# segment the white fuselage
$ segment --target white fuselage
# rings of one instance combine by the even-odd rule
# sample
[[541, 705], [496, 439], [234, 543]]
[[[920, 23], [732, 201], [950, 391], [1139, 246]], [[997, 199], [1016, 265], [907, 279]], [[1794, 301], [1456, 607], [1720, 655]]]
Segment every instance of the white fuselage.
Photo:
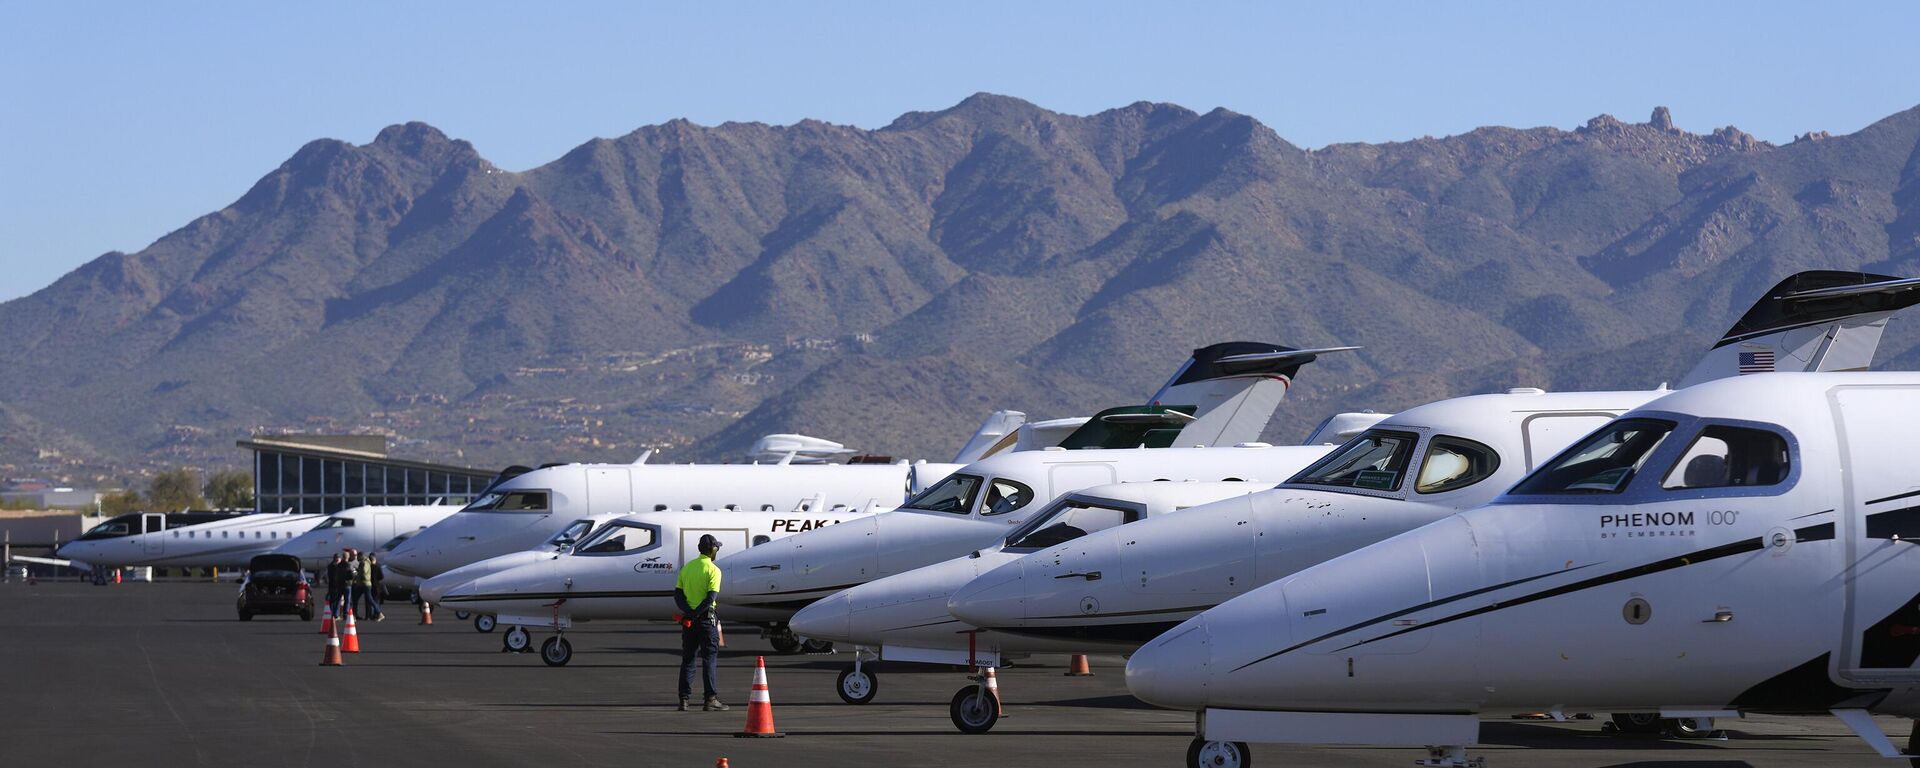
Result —
[[1909, 540], [1920, 535], [1920, 375], [1910, 373], [1762, 374], [1706, 383], [1651, 401], [1558, 457], [1494, 502], [1364, 548], [1254, 590], [1178, 625], [1136, 652], [1128, 667], [1128, 686], [1138, 697], [1163, 706], [1204, 710], [1207, 739], [1293, 742], [1278, 710], [1447, 716], [1518, 711], [1819, 712], [1852, 708], [1906, 716], [1920, 715], [1920, 550]]
[[1159, 480], [1276, 482], [1324, 455], [1331, 446], [1259, 446], [1255, 447], [1056, 450], [1028, 451], [994, 456], [964, 467], [910, 502], [917, 505], [796, 536], [722, 558], [721, 563], [733, 575], [733, 587], [720, 595], [722, 604], [794, 611], [811, 602], [848, 588], [950, 559], [998, 542], [1058, 495], [1098, 485]]
[[[113, 567], [229, 567], [244, 566], [253, 556], [269, 552], [312, 528], [322, 516], [307, 514], [259, 513], [182, 527], [101, 539], [79, 539], [63, 545], [58, 552], [59, 557], [96, 566]], [[158, 518], [162, 515], [154, 514], [147, 517]]]
[[1043, 652], [1086, 652], [1088, 645], [1068, 639], [1036, 638], [981, 631], [953, 617], [946, 607], [952, 592], [981, 574], [1042, 549], [1051, 543], [1131, 524], [1224, 499], [1255, 493], [1265, 486], [1239, 482], [1138, 482], [1097, 486], [1065, 494], [1034, 515], [1032, 520], [998, 541], [966, 555], [849, 588], [808, 605], [793, 616], [789, 626], [800, 636], [875, 649], [883, 660], [996, 665], [1001, 655]]
[[272, 550], [275, 554], [286, 554], [301, 558], [302, 562], [309, 565], [323, 562], [346, 549], [372, 553], [398, 536], [426, 528], [457, 512], [459, 507], [447, 505], [421, 505], [417, 506], [370, 506], [356, 507], [326, 516], [310, 529]]
[[483, 559], [535, 547], [571, 522], [590, 515], [620, 514], [669, 509], [793, 510], [806, 503], [815, 510], [832, 505], [857, 508], [893, 506], [918, 487], [936, 481], [955, 468], [952, 464], [902, 463], [886, 465], [565, 465], [534, 470], [497, 483], [482, 499], [399, 545], [388, 558], [388, 568], [425, 578]]
[[597, 530], [606, 523], [625, 516], [620, 513], [589, 516], [572, 522], [540, 545], [530, 549], [499, 555], [447, 571], [418, 583], [417, 590], [421, 599], [430, 603], [439, 603], [444, 595], [452, 589], [475, 579], [548, 559], [553, 555], [565, 553], [575, 544]]
[[[1385, 419], [1329, 455], [1327, 463], [1358, 455], [1342, 475], [1330, 478], [1297, 477], [1271, 490], [1196, 507], [1179, 514], [1105, 531], [1053, 546], [986, 573], [954, 592], [949, 609], [963, 622], [1001, 632], [1129, 651], [1201, 611], [1301, 569], [1489, 501], [1541, 461], [1625, 411], [1661, 394], [1648, 392], [1494, 394], [1457, 398], [1413, 408]], [[1125, 578], [1067, 578], [1065, 573], [1125, 574]], [[1330, 471], [1317, 466], [1301, 474]]]
[[[699, 554], [697, 544], [702, 536], [712, 535], [721, 542], [723, 552], [748, 549], [804, 531], [835, 525], [873, 513], [869, 511], [845, 508], [816, 513], [740, 511], [676, 511], [637, 513], [612, 520], [565, 553], [536, 553], [530, 561], [496, 572], [477, 575], [438, 594], [438, 602], [455, 609], [499, 616], [504, 623], [539, 624], [601, 619], [667, 620], [677, 613], [674, 592], [681, 567]], [[772, 612], [751, 608], [727, 608], [720, 612], [726, 620], [766, 623], [784, 618], [786, 612]]]

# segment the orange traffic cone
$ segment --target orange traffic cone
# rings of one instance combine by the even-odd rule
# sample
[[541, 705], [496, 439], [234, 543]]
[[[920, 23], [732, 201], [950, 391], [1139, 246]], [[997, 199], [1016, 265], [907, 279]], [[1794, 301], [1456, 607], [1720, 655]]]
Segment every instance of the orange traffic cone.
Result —
[[357, 630], [357, 623], [353, 612], [349, 609], [345, 613], [344, 625], [345, 624], [342, 642], [342, 650], [347, 653], [357, 653], [361, 652]]
[[433, 618], [430, 603], [423, 601], [421, 603], [421, 617], [419, 625], [430, 626], [433, 624]]
[[114, 571], [114, 584], [118, 585], [122, 583], [122, 570], [117, 568]]
[[330, 632], [326, 641], [321, 666], [339, 666], [343, 664], [340, 640], [337, 632]]
[[1005, 713], [1001, 705], [1000, 691], [997, 682], [997, 677], [994, 667], [987, 667], [985, 672], [986, 678], [986, 686], [989, 693], [993, 696], [996, 706], [997, 716], [1004, 717]]
[[331, 634], [334, 630], [334, 623], [333, 606], [329, 602], [323, 609], [320, 633], [324, 635]]
[[747, 723], [744, 731], [735, 734], [736, 737], [759, 738], [782, 738], [785, 734], [775, 731], [774, 722], [764, 660], [764, 655], [757, 658], [757, 665], [749, 698]]
[[1070, 669], [1064, 676], [1092, 676], [1093, 674], [1090, 667], [1087, 655], [1083, 654], [1076, 654], [1071, 657]]
[[724, 757], [719, 757], [716, 763], [716, 768], [730, 768], [728, 758]]

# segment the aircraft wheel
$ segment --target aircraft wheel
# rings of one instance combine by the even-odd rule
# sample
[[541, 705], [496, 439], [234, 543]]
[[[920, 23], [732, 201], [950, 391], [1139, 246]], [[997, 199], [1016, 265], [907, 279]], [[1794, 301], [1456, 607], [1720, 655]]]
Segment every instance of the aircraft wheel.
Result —
[[243, 610], [238, 611], [238, 617], [240, 621], [250, 621], [254, 615], [251, 611]]
[[1191, 743], [1187, 752], [1187, 765], [1191, 768], [1246, 768], [1251, 765], [1251, 754], [1248, 745], [1242, 742], [1230, 742], [1208, 741], [1197, 736]]
[[493, 632], [496, 626], [496, 618], [491, 615], [483, 615], [474, 616], [473, 624], [476, 631], [483, 633], [489, 633]]
[[1645, 734], [1658, 733], [1660, 729], [1660, 719], [1657, 713], [1612, 713], [1610, 719], [1620, 733], [1628, 733]]
[[546, 640], [541, 647], [540, 654], [543, 662], [548, 666], [557, 667], [565, 666], [570, 660], [573, 653], [570, 641], [560, 636], [556, 636]]
[[[1915, 750], [1920, 748], [1920, 719], [1916, 719], [1910, 728], [1910, 732], [1907, 750], [1908, 754], [1915, 754]], [[1920, 758], [1914, 758], [1909, 761], [1913, 768], [1920, 768]]]
[[531, 640], [530, 633], [522, 626], [513, 626], [503, 636], [503, 642], [504, 650], [517, 653], [527, 651], [531, 646]]
[[1679, 718], [1670, 720], [1671, 729], [1676, 736], [1683, 738], [1703, 738], [1713, 731], [1713, 718]]
[[454, 615], [457, 620], [465, 621], [472, 617], [472, 613], [468, 611], [455, 611]]
[[999, 717], [999, 703], [996, 696], [977, 685], [969, 685], [959, 690], [952, 699], [950, 706], [950, 716], [957, 729], [966, 734], [979, 734], [988, 732], [996, 724]]
[[871, 672], [850, 666], [839, 674], [836, 685], [836, 691], [841, 699], [848, 704], [868, 704], [877, 696], [877, 677]]
[[773, 649], [780, 654], [793, 654], [801, 648], [801, 642], [798, 637], [794, 635], [790, 628], [783, 626], [777, 626], [770, 634], [768, 639]]
[[832, 642], [812, 639], [808, 639], [803, 642], [802, 647], [805, 653], [829, 653], [833, 651], [834, 647]]

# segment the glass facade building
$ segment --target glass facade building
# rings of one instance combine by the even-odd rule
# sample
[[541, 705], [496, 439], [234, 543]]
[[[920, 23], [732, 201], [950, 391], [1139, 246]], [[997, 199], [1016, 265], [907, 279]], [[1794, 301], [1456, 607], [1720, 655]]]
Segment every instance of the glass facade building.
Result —
[[362, 505], [426, 505], [438, 499], [445, 504], [462, 505], [483, 490], [497, 473], [473, 468], [388, 459], [383, 437], [298, 435], [279, 437], [257, 437], [237, 444], [252, 451], [256, 511], [329, 514]]

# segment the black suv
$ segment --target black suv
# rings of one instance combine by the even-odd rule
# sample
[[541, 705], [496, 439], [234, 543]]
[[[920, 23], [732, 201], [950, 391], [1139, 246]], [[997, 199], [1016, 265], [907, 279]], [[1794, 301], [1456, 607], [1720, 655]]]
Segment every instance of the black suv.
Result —
[[263, 613], [298, 614], [302, 620], [311, 620], [314, 616], [314, 601], [311, 587], [302, 570], [300, 560], [290, 555], [263, 554], [252, 557], [243, 581], [237, 603], [238, 618], [243, 621], [250, 620], [254, 615]]

